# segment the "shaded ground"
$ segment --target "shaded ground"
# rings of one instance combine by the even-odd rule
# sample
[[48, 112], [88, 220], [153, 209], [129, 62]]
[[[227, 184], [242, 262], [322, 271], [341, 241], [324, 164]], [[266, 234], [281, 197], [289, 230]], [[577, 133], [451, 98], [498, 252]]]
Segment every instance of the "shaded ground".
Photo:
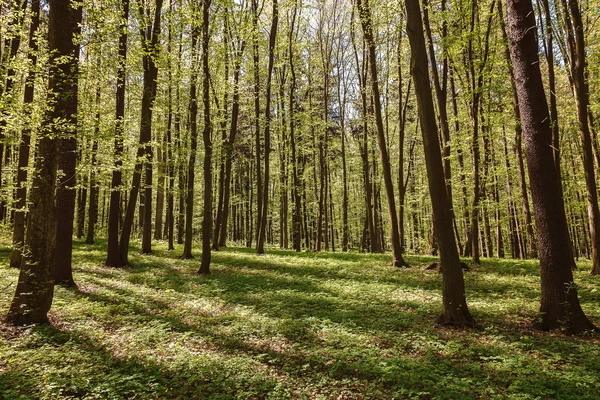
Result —
[[[154, 255], [142, 256], [132, 251], [134, 267], [120, 270], [103, 268], [105, 241], [93, 246], [77, 243], [75, 250], [75, 276], [79, 290], [58, 288], [51, 313], [52, 326], [16, 329], [0, 324], [0, 399], [137, 399], [359, 398], [521, 398], [596, 398], [600, 392], [600, 340], [596, 337], [567, 337], [557, 333], [540, 333], [529, 328], [539, 306], [539, 283], [536, 262], [489, 260], [465, 275], [470, 309], [480, 328], [462, 332], [433, 325], [441, 304], [441, 275], [422, 269], [434, 259], [427, 257], [407, 257], [412, 269], [393, 269], [390, 255], [303, 253], [271, 250], [261, 258], [248, 249], [230, 248], [214, 253], [211, 277], [196, 276], [199, 260], [180, 260], [181, 249], [168, 253], [164, 244], [158, 244]], [[589, 277], [590, 265], [584, 262], [576, 273], [583, 308], [596, 323], [600, 324], [600, 291], [598, 278]], [[19, 271], [8, 269], [8, 248], [0, 248], [0, 312], [7, 312]]]

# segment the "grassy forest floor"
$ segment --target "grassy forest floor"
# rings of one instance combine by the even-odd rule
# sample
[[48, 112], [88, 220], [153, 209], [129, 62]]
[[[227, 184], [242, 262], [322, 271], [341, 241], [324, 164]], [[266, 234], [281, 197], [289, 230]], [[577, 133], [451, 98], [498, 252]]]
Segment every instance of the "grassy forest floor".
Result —
[[[131, 258], [136, 267], [117, 270], [104, 268], [105, 241], [90, 246], [76, 241], [74, 253], [74, 273], [79, 289], [57, 288], [51, 312], [51, 326], [14, 329], [0, 322], [0, 399], [168, 399], [333, 398], [337, 399], [432, 398], [462, 399], [473, 398], [598, 398], [600, 391], [600, 338], [596, 337], [567, 337], [558, 332], [544, 333], [529, 328], [538, 311], [540, 294], [537, 262], [529, 261], [483, 259], [482, 265], [465, 274], [469, 306], [480, 328], [462, 331], [436, 326], [434, 322], [441, 306], [441, 274], [423, 269], [432, 257], [407, 256], [412, 269], [392, 269], [390, 255], [323, 253], [318, 254], [273, 250], [260, 257], [246, 248], [229, 248], [213, 253], [212, 276], [196, 276], [199, 260], [180, 260], [181, 249], [168, 253], [165, 243], [157, 244], [154, 255], [142, 256], [133, 248]], [[600, 279], [589, 276], [590, 263], [582, 262], [576, 276], [583, 308], [596, 324], [600, 324]], [[6, 313], [19, 272], [8, 268], [9, 248], [5, 239], [0, 245], [0, 311]]]

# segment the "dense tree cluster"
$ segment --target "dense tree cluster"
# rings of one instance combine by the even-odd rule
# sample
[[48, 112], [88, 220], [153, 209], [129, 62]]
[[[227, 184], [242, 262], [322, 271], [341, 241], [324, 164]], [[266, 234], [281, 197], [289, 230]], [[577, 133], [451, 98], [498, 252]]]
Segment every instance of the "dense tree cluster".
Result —
[[600, 274], [600, 223], [596, 179], [600, 163], [598, 137], [597, 60], [597, 4], [572, 0], [486, 0], [358, 1], [322, 0], [112, 0], [72, 2], [53, 0], [6, 0], [0, 6], [0, 218], [14, 238], [10, 266], [22, 269], [9, 320], [17, 324], [46, 321], [54, 284], [74, 285], [70, 254], [74, 235], [94, 244], [97, 235], [107, 238], [106, 267], [126, 267], [132, 240], [141, 239], [141, 253], [151, 253], [154, 239], [183, 244], [183, 258], [193, 258], [193, 241], [202, 239], [199, 274], [210, 274], [211, 252], [229, 244], [253, 246], [260, 255], [271, 245], [303, 251], [392, 251], [393, 266], [405, 267], [404, 252], [439, 254], [444, 271], [442, 324], [473, 325], [467, 305], [459, 255], [480, 263], [480, 257], [540, 258], [542, 287], [542, 329], [550, 329], [564, 323], [573, 333], [594, 328], [580, 309], [571, 271], [576, 257], [592, 258], [594, 274]]

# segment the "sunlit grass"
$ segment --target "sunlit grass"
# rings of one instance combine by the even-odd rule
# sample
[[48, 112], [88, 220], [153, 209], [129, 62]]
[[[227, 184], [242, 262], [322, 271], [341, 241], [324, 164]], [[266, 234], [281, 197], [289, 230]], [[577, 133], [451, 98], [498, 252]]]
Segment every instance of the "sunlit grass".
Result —
[[[596, 337], [569, 337], [556, 333], [542, 333], [529, 329], [539, 306], [538, 264], [534, 261], [484, 259], [482, 265], [465, 274], [469, 306], [479, 325], [477, 329], [464, 331], [438, 327], [434, 322], [441, 308], [441, 274], [423, 269], [433, 258], [408, 256], [412, 269], [394, 269], [389, 254], [297, 253], [272, 249], [262, 257], [245, 248], [229, 248], [213, 253], [212, 275], [203, 278], [195, 273], [200, 261], [180, 259], [181, 247], [169, 253], [164, 243], [155, 243], [155, 255], [130, 254], [134, 266], [120, 270], [103, 268], [105, 242], [92, 246], [76, 243], [74, 269], [78, 290], [57, 288], [51, 315], [53, 326], [16, 329], [0, 325], [0, 399], [69, 398], [103, 399], [156, 398], [196, 399], [263, 398], [524, 398], [596, 398], [600, 390], [600, 342]], [[589, 277], [589, 262], [582, 262], [576, 276], [583, 308], [596, 323], [600, 323], [600, 292], [597, 278]], [[9, 250], [0, 247], [0, 309], [4, 313], [10, 304], [18, 271], [7, 269]]]

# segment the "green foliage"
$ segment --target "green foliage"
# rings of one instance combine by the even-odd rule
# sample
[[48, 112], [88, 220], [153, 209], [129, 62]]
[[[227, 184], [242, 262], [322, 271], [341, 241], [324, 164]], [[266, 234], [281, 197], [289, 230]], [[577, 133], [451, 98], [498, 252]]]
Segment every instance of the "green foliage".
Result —
[[[152, 256], [132, 256], [135, 267], [119, 270], [102, 268], [104, 241], [94, 246], [76, 243], [74, 269], [78, 291], [58, 287], [50, 317], [53, 325], [19, 330], [0, 324], [0, 399], [54, 399], [205, 398], [209, 399], [252, 398], [523, 398], [594, 398], [599, 390], [600, 352], [597, 338], [542, 333], [529, 329], [539, 306], [539, 280], [536, 262], [484, 259], [482, 265], [465, 275], [470, 310], [481, 325], [477, 330], [458, 331], [433, 325], [440, 308], [441, 275], [422, 269], [433, 258], [409, 256], [410, 271], [389, 268], [389, 255], [275, 252], [259, 257], [250, 249], [230, 248], [214, 253], [211, 277], [196, 276], [197, 260], [178, 260], [181, 251], [167, 252], [163, 243]], [[599, 295], [596, 282], [588, 275], [589, 263], [582, 263], [576, 277], [584, 311], [596, 321], [600, 318]], [[7, 310], [17, 276], [17, 270], [0, 268], [0, 309]], [[6, 247], [0, 249], [2, 259], [7, 260], [9, 253]]]

